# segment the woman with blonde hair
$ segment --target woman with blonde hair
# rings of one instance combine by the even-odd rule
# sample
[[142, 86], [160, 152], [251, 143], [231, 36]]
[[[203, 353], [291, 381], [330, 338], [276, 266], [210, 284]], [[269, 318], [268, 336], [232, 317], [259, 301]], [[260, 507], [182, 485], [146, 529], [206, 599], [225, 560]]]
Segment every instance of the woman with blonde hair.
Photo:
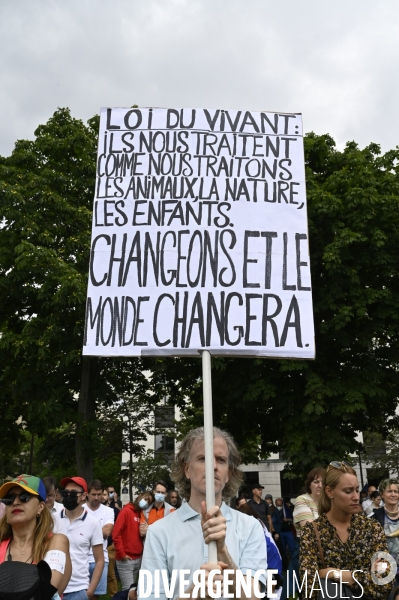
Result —
[[23, 474], [12, 481], [4, 484], [0, 489], [0, 498], [5, 508], [5, 513], [0, 521], [0, 564], [6, 561], [36, 564], [43, 560], [51, 567], [51, 584], [62, 595], [69, 581], [72, 572], [69, 550], [69, 542], [66, 536], [62, 534], [53, 534], [53, 519], [46, 505], [46, 490], [44, 484], [38, 477]]
[[379, 573], [375, 553], [388, 550], [383, 530], [378, 523], [358, 513], [359, 501], [359, 485], [355, 470], [346, 461], [334, 461], [327, 467], [324, 477], [318, 507], [319, 517], [314, 521], [305, 524], [302, 530], [300, 546], [300, 576], [302, 581], [306, 574], [306, 596], [316, 598], [320, 586], [317, 582], [325, 580], [324, 584], [330, 592], [329, 583], [340, 583], [348, 585], [346, 596], [360, 597], [364, 600], [384, 600], [388, 595], [392, 586], [389, 570], [385, 573]]

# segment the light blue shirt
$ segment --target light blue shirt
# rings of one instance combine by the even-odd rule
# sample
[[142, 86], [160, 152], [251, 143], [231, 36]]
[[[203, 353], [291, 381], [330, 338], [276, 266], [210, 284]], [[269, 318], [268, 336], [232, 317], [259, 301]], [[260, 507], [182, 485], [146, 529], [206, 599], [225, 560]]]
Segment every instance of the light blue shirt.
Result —
[[[190, 586], [193, 580], [193, 571], [200, 569], [201, 565], [208, 562], [208, 547], [204, 541], [201, 524], [201, 515], [192, 509], [188, 503], [183, 503], [180, 508], [166, 517], [154, 523], [148, 528], [142, 562], [141, 569], [149, 571], [153, 574], [157, 570], [167, 570], [170, 583], [173, 570], [190, 569]], [[229, 553], [234, 562], [244, 574], [250, 573], [253, 577], [257, 570], [267, 569], [267, 562], [265, 538], [262, 527], [256, 519], [232, 509], [222, 502], [221, 511], [227, 522], [226, 543]], [[179, 598], [180, 580], [179, 575], [176, 580], [173, 599]], [[160, 600], [166, 600], [164, 588], [160, 575]], [[265, 584], [265, 576], [260, 576], [260, 581]], [[155, 599], [154, 590], [148, 600]]]

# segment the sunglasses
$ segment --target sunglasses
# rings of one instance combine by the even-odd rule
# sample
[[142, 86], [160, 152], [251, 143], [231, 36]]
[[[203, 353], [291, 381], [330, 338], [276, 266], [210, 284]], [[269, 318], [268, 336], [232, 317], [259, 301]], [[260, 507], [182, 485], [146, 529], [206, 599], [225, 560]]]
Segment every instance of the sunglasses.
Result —
[[349, 462], [345, 461], [331, 461], [329, 465], [330, 468], [330, 466], [337, 469], [348, 468], [353, 468], [351, 464]]
[[69, 497], [73, 499], [75, 499], [84, 492], [78, 492], [74, 490], [70, 491], [65, 491], [65, 489], [62, 493], [62, 497], [65, 498]]
[[21, 503], [26, 503], [34, 496], [26, 492], [24, 492], [20, 494], [10, 494], [6, 496], [1, 499], [1, 502], [7, 506], [12, 505], [17, 497]]

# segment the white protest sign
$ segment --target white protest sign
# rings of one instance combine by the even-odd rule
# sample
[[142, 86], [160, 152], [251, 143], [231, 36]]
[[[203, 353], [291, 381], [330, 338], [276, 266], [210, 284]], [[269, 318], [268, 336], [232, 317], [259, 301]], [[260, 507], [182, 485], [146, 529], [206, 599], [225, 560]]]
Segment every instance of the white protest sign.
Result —
[[228, 355], [314, 358], [315, 351], [310, 274], [302, 125], [301, 115], [259, 112], [194, 109], [136, 109], [106, 108], [101, 111], [96, 185], [93, 216], [90, 267], [83, 354], [101, 356], [170, 355], [197, 354], [197, 350], [206, 348], [216, 355]]

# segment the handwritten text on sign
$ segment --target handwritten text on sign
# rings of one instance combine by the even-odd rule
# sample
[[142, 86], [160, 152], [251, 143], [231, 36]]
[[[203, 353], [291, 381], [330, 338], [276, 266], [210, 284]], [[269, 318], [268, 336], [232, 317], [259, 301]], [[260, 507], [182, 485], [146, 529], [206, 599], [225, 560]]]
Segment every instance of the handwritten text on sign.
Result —
[[102, 109], [101, 115], [84, 346], [86, 355], [195, 354], [199, 348], [209, 348], [216, 354], [227, 354], [314, 358], [314, 342], [301, 116], [296, 114], [190, 109], [109, 109]]

